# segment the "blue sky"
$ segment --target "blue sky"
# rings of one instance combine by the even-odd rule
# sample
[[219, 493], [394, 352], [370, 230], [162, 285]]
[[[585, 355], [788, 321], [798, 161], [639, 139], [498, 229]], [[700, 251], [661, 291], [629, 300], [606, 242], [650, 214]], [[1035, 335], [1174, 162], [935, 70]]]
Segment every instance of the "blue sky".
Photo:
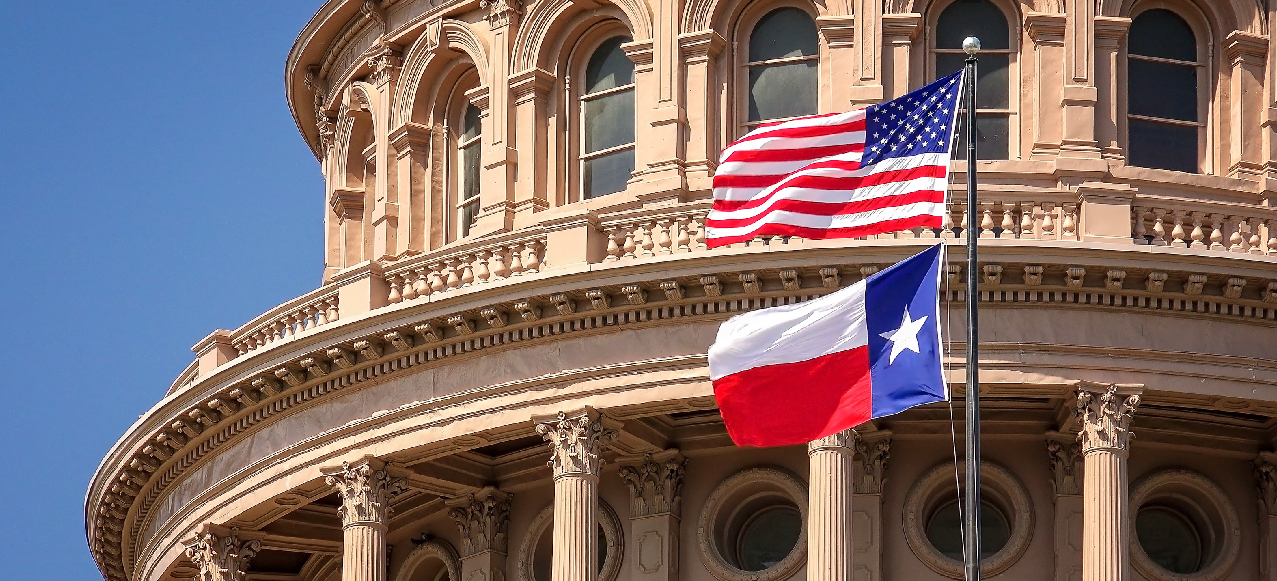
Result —
[[99, 578], [84, 541], [82, 505], [86, 484], [102, 456], [131, 423], [161, 397], [175, 376], [194, 358], [189, 347], [216, 327], [232, 329], [266, 309], [317, 286], [322, 270], [322, 180], [317, 163], [300, 138], [285, 104], [282, 71], [288, 48], [322, 0], [131, 1], [79, 0], [56, 2], [0, 1], [0, 104], [0, 170], [2, 174], [0, 234], [0, 387], [0, 446], [5, 475], [0, 480], [0, 566], [5, 580], [88, 580]]

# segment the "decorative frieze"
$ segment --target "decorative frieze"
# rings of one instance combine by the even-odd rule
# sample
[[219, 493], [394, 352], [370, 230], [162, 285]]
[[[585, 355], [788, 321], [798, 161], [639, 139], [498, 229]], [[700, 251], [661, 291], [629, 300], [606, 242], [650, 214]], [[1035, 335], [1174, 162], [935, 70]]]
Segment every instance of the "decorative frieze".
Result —
[[450, 508], [449, 515], [456, 523], [460, 531], [461, 547], [461, 557], [465, 558], [488, 550], [506, 553], [508, 548], [508, 527], [512, 495], [492, 487], [486, 487], [467, 497], [448, 501]]
[[250, 560], [261, 550], [261, 534], [241, 535], [239, 529], [206, 524], [200, 529], [195, 538], [187, 541], [185, 552], [198, 570], [197, 577], [198, 581], [241, 581], [245, 579]]
[[389, 502], [390, 498], [406, 490], [406, 481], [401, 478], [392, 478], [385, 469], [385, 463], [371, 457], [366, 457], [355, 463], [345, 462], [339, 467], [321, 469], [328, 485], [335, 487], [342, 501], [339, 512], [344, 527], [360, 524], [384, 524], [389, 516]]
[[536, 430], [549, 444], [552, 451], [550, 464], [556, 479], [568, 475], [598, 475], [602, 461], [600, 452], [616, 438], [616, 429], [619, 425], [592, 408], [586, 407], [572, 412], [561, 412], [550, 418], [537, 421]]
[[885, 471], [887, 462], [889, 458], [892, 441], [890, 431], [883, 433], [868, 433], [860, 436], [855, 443], [855, 463], [859, 477], [853, 480], [855, 494], [882, 494], [884, 485], [886, 481]]
[[1259, 455], [1254, 461], [1254, 472], [1261, 508], [1269, 516], [1277, 517], [1277, 454], [1265, 452]]
[[681, 511], [681, 495], [686, 459], [676, 450], [667, 450], [657, 454], [645, 456], [641, 461], [631, 465], [624, 465], [619, 470], [620, 477], [627, 483], [630, 494], [630, 518], [638, 518], [663, 514], [671, 514], [677, 518]]
[[1077, 442], [1077, 438], [1056, 432], [1047, 433], [1045, 444], [1053, 476], [1052, 484], [1055, 496], [1076, 496], [1082, 493], [1081, 467], [1082, 461], [1081, 447]]
[[1140, 394], [1127, 392], [1118, 384], [1105, 385], [1088, 384], [1079, 388], [1077, 395], [1077, 415], [1081, 430], [1079, 437], [1084, 454], [1101, 449], [1128, 450], [1130, 436], [1129, 427], [1134, 413], [1138, 407], [1141, 399]]

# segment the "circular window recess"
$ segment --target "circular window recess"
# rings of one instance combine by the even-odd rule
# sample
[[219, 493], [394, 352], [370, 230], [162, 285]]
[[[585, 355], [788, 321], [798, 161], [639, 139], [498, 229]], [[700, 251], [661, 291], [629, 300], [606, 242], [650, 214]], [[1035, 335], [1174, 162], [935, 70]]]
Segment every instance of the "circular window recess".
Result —
[[790, 577], [805, 564], [807, 551], [806, 532], [808, 498], [806, 484], [790, 473], [779, 468], [751, 468], [728, 477], [711, 492], [700, 515], [698, 536], [702, 558], [712, 575], [722, 581], [776, 581]]
[[460, 565], [457, 553], [453, 547], [445, 541], [437, 539], [431, 539], [414, 549], [400, 566], [398, 574], [394, 577], [394, 581], [460, 581]]
[[1146, 475], [1132, 486], [1130, 500], [1136, 542], [1132, 544], [1133, 565], [1140, 574], [1151, 581], [1217, 581], [1225, 578], [1235, 565], [1241, 544], [1239, 518], [1233, 506], [1221, 488], [1203, 475], [1186, 470], [1172, 469]]
[[[954, 466], [946, 462], [933, 468], [923, 475], [909, 491], [904, 504], [905, 537], [913, 553], [928, 567], [939, 574], [955, 579], [963, 579], [961, 509], [954, 487]], [[983, 461], [981, 471], [982, 476], [981, 501], [982, 511], [981, 562], [983, 574], [990, 577], [1004, 572], [1017, 562], [1027, 549], [1032, 537], [1034, 518], [1031, 499], [1026, 488], [1010, 471], [996, 464]], [[959, 463], [959, 475], [964, 469], [964, 463]]]
[[[551, 570], [553, 551], [553, 503], [537, 513], [530, 525], [519, 550], [518, 570], [521, 581], [551, 581]], [[624, 541], [621, 522], [614, 510], [605, 502], [599, 500], [598, 523], [599, 572], [598, 581], [615, 581], [619, 575]]]

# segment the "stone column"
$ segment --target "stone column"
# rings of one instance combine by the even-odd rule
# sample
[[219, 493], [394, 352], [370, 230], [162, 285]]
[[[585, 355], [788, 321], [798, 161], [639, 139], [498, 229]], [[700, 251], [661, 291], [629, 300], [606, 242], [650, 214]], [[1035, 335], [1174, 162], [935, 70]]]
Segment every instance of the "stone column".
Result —
[[598, 504], [597, 488], [602, 461], [601, 452], [615, 436], [616, 423], [589, 406], [569, 412], [560, 412], [554, 416], [534, 418], [537, 432], [551, 444], [552, 452], [551, 462], [554, 478], [554, 499], [552, 581], [596, 581], [598, 574], [597, 518]]
[[373, 163], [376, 173], [374, 184], [365, 184], [365, 188], [373, 186], [371, 225], [373, 229], [373, 254], [370, 258], [377, 260], [389, 259], [405, 250], [400, 247], [398, 183], [395, 174], [398, 169], [391, 147], [389, 135], [391, 105], [402, 62], [401, 56], [394, 46], [381, 40], [381, 44], [367, 60], [367, 66], [372, 69], [366, 80], [376, 89], [372, 120], [376, 146]]
[[1263, 95], [1265, 61], [1269, 42], [1264, 36], [1241, 31], [1234, 31], [1228, 35], [1224, 42], [1225, 52], [1224, 56], [1232, 69], [1230, 77], [1230, 144], [1229, 177], [1256, 180], [1265, 173], [1262, 122], [1268, 113]]
[[858, 581], [882, 581], [883, 487], [886, 481], [885, 468], [890, 451], [892, 431], [880, 430], [872, 432], [859, 433], [856, 446], [854, 487], [854, 508], [852, 515], [853, 576]]
[[1072, 581], [1081, 578], [1083, 539], [1082, 455], [1076, 435], [1052, 431], [1046, 433], [1046, 447], [1053, 475], [1054, 526], [1053, 531], [1055, 563], [1053, 580], [1058, 581]]
[[343, 531], [342, 581], [387, 581], [386, 535], [389, 512], [389, 499], [406, 488], [404, 479], [391, 479], [385, 468], [385, 463], [369, 455], [355, 463], [345, 462], [339, 467], [322, 468], [321, 472], [326, 475], [326, 482], [337, 489], [342, 503], [339, 509]]
[[635, 581], [678, 581], [679, 527], [681, 515], [681, 490], [686, 461], [677, 449], [670, 449], [638, 459], [624, 461], [619, 473], [628, 486], [630, 493], [630, 533], [626, 559], [630, 566], [630, 578]]
[[228, 528], [211, 524], [204, 524], [200, 529], [195, 538], [185, 541], [186, 553], [198, 570], [198, 581], [241, 581], [245, 579], [249, 561], [261, 550], [261, 540], [266, 535], [255, 532], [242, 532], [237, 528]]
[[1263, 452], [1255, 460], [1255, 476], [1261, 508], [1257, 516], [1259, 532], [1259, 563], [1260, 581], [1277, 581], [1277, 453]]
[[459, 526], [461, 546], [461, 580], [494, 581], [505, 578], [508, 543], [508, 530], [511, 495], [492, 487], [486, 487], [467, 497], [452, 500], [447, 503], [451, 508], [449, 515]]
[[482, 119], [482, 171], [479, 215], [469, 233], [473, 236], [480, 236], [494, 232], [510, 230], [513, 225], [516, 167], [518, 160], [512, 141], [515, 117], [510, 106], [510, 73], [511, 55], [523, 8], [521, 0], [494, 0], [485, 4], [490, 35], [486, 106], [481, 108], [487, 112]]
[[809, 581], [851, 581], [853, 566], [852, 529], [852, 504], [853, 458], [856, 442], [856, 433], [852, 430], [846, 430], [809, 443], [809, 471], [808, 554], [807, 577]]
[[1131, 526], [1128, 512], [1129, 490], [1127, 472], [1131, 419], [1139, 404], [1141, 389], [1137, 386], [1087, 384], [1080, 385], [1077, 394], [1077, 419], [1081, 431], [1079, 438], [1084, 459], [1082, 581], [1127, 581], [1130, 577], [1129, 547]]
[[398, 238], [395, 247], [399, 252], [421, 252], [430, 249], [428, 224], [432, 223], [437, 217], [431, 215], [428, 205], [430, 191], [428, 171], [430, 147], [433, 136], [429, 127], [416, 123], [408, 122], [389, 134], [389, 140], [396, 157], [394, 161], [395, 188], [398, 206], [397, 212], [405, 217], [405, 227], [397, 228]]

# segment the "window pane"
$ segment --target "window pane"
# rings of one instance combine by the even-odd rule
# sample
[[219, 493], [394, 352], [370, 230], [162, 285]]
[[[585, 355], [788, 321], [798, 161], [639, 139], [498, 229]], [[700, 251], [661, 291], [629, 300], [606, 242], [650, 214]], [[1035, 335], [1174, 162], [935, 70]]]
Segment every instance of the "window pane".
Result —
[[[963, 557], [961, 508], [957, 502], [952, 502], [936, 510], [929, 519], [926, 529], [926, 535], [933, 547], [948, 557], [960, 561]], [[981, 561], [995, 554], [1009, 542], [1011, 532], [1009, 522], [1000, 510], [990, 503], [981, 501]]]
[[[978, 113], [976, 122], [977, 150], [977, 160], [1003, 160], [1009, 158], [1009, 116], [1004, 114], [984, 114]], [[966, 153], [966, 144], [965, 115], [960, 114], [957, 125], [957, 142], [953, 155], [953, 159], [965, 159]]]
[[[1010, 48], [1007, 19], [999, 8], [987, 0], [957, 0], [942, 12], [937, 22], [936, 48], [947, 49], [961, 49], [964, 38], [974, 36], [979, 38], [983, 49], [993, 50]], [[938, 71], [938, 75], [945, 74]]]
[[1131, 165], [1196, 173], [1198, 169], [1198, 128], [1190, 126], [1182, 126], [1131, 119], [1128, 125], [1129, 144], [1128, 160]]
[[1163, 9], [1154, 9], [1143, 12], [1134, 19], [1129, 30], [1128, 52], [1131, 54], [1197, 62], [1198, 58], [1195, 37], [1191, 29], [1183, 19], [1171, 11]]
[[478, 136], [480, 132], [480, 120], [481, 112], [475, 105], [468, 105], [466, 109], [463, 121], [463, 132], [461, 138], [464, 141]]
[[634, 121], [635, 117], [635, 99], [633, 90], [629, 90], [585, 101], [585, 154], [633, 142], [635, 133]]
[[802, 528], [802, 517], [800, 512], [792, 507], [786, 506], [767, 509], [752, 518], [745, 524], [737, 542], [738, 566], [745, 571], [762, 571], [774, 566], [788, 556], [801, 538]]
[[607, 194], [624, 191], [634, 167], [634, 149], [628, 149], [583, 161], [583, 187], [586, 199]]
[[629, 37], [615, 37], [605, 42], [596, 49], [587, 64], [585, 93], [587, 94], [633, 84], [634, 65], [621, 48], [621, 44], [631, 41]]
[[1191, 521], [1178, 511], [1160, 507], [1147, 507], [1138, 511], [1135, 526], [1139, 543], [1151, 560], [1172, 573], [1191, 574], [1201, 570], [1203, 549], [1199, 534]]
[[[979, 58], [977, 69], [977, 105], [977, 109], [1009, 109], [1009, 54], [981, 54]], [[936, 74], [940, 77], [962, 69], [965, 63], [966, 54], [940, 53], [936, 55]]]
[[1131, 59], [1128, 63], [1129, 110], [1130, 114], [1189, 121], [1198, 121], [1197, 67]]
[[782, 8], [770, 12], [758, 22], [751, 34], [749, 42], [749, 62], [756, 62], [789, 57], [814, 56], [818, 54], [817, 30], [814, 21], [809, 14], [799, 8]]
[[818, 74], [816, 62], [802, 62], [789, 64], [751, 67], [749, 71], [749, 121], [757, 121], [813, 114], [817, 113], [817, 90]]

